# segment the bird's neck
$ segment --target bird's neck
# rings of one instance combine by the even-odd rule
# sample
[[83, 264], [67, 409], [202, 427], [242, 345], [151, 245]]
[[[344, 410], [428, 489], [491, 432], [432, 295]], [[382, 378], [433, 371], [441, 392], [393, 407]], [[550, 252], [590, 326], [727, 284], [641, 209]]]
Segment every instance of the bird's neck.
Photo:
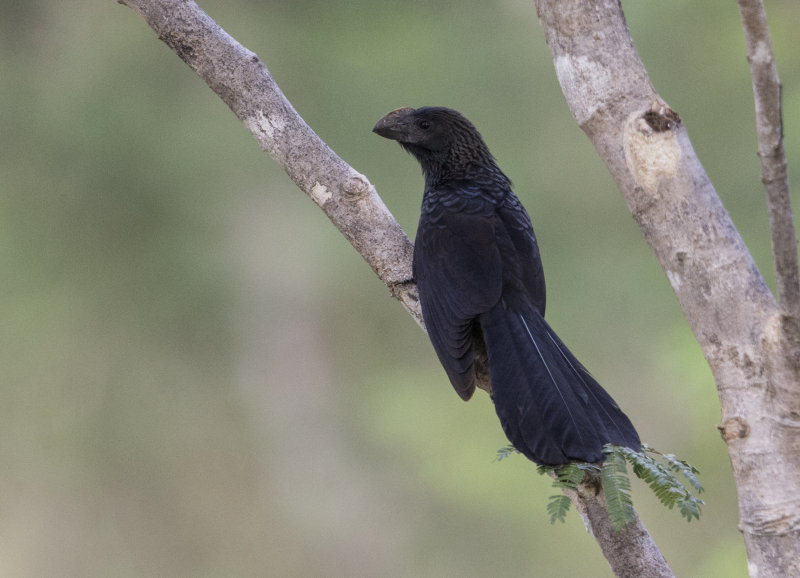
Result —
[[421, 163], [425, 180], [426, 189], [440, 188], [455, 183], [471, 183], [478, 186], [500, 190], [510, 189], [511, 182], [495, 163], [493, 159], [489, 158], [477, 162], [471, 161], [435, 163]]

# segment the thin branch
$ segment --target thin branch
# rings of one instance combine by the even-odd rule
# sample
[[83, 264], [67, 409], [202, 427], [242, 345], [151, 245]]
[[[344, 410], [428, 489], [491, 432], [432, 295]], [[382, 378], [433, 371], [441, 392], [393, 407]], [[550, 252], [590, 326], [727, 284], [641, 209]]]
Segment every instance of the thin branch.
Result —
[[[251, 132], [265, 151], [280, 164], [296, 184], [317, 203], [412, 315], [422, 325], [416, 287], [411, 278], [412, 244], [389, 212], [368, 180], [343, 161], [309, 128], [284, 96], [264, 65], [255, 54], [243, 47], [223, 30], [191, 0], [118, 0], [141, 15], [162, 41], [172, 48], [222, 99]], [[615, 573], [620, 576], [633, 575], [623, 564], [632, 560], [650, 560], [663, 557], [638, 516], [627, 532], [617, 534], [606, 531], [600, 512], [605, 511], [601, 492], [588, 488], [572, 499], [580, 510], [588, 513], [594, 535], [604, 553], [625, 551], [626, 557], [609, 559]]]
[[287, 174], [326, 214], [419, 324], [423, 324], [411, 268], [412, 244], [367, 179], [335, 154], [304, 121], [285, 97], [265, 66], [256, 55], [232, 38], [192, 1], [174, 0], [117, 0], [139, 13], [156, 33], [230, 108], [257, 140], [261, 147], [285, 170]]
[[600, 546], [614, 573], [619, 578], [638, 578], [645, 576], [652, 578], [674, 578], [674, 575], [659, 549], [652, 543], [652, 539], [635, 511], [633, 520], [620, 533], [615, 530], [607, 510], [599, 474], [587, 473], [587, 480], [578, 486], [576, 491], [564, 489], [564, 493], [569, 496], [582, 518], [587, 531], [594, 536]]
[[784, 146], [781, 98], [781, 88], [765, 11], [762, 0], [737, 0], [746, 42], [747, 58], [750, 65], [755, 104], [758, 141], [758, 154], [760, 158], [762, 179], [766, 193], [772, 237], [772, 243], [779, 301], [792, 338], [796, 343], [800, 338], [800, 278], [798, 274], [798, 262], [797, 241], [794, 227]]

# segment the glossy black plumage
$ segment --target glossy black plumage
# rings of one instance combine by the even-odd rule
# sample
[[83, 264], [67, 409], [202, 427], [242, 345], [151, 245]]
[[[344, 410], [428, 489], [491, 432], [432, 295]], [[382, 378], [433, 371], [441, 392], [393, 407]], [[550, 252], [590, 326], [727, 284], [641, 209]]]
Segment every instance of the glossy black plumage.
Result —
[[554, 465], [576, 460], [592, 462], [603, 460], [602, 447], [607, 442], [639, 449], [639, 437], [627, 416], [569, 351], [545, 321], [545, 284], [538, 247], [529, 216], [511, 189], [511, 181], [502, 173], [475, 127], [457, 111], [440, 107], [402, 108], [385, 115], [372, 130], [380, 135], [397, 141], [420, 162], [426, 182], [414, 254], [414, 275], [418, 286], [423, 315], [431, 341], [452, 385], [465, 401], [474, 393], [476, 364], [486, 351], [495, 407], [505, 433], [516, 448], [536, 463]]

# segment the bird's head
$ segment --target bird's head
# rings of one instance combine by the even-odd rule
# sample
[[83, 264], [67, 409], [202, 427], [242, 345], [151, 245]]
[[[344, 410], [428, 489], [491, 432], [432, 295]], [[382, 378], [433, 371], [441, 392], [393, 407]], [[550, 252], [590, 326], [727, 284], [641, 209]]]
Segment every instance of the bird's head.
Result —
[[457, 176], [468, 176], [481, 169], [498, 170], [493, 158], [480, 134], [471, 122], [455, 110], [443, 107], [424, 107], [420, 108], [400, 108], [389, 113], [380, 119], [372, 129], [374, 133], [397, 142], [417, 159], [421, 165], [427, 179], [436, 179]]

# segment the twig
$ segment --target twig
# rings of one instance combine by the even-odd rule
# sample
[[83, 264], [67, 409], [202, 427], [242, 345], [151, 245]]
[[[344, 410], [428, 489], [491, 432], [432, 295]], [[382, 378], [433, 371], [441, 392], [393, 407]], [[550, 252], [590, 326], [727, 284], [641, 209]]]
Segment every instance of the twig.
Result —
[[792, 214], [786, 161], [784, 149], [781, 98], [781, 86], [774, 57], [771, 39], [762, 0], [737, 0], [746, 42], [747, 58], [750, 65], [755, 104], [758, 139], [758, 152], [761, 162], [762, 181], [765, 188], [772, 235], [772, 244], [777, 282], [778, 298], [789, 334], [797, 344], [800, 339], [800, 279], [798, 275], [798, 262], [797, 243]]

